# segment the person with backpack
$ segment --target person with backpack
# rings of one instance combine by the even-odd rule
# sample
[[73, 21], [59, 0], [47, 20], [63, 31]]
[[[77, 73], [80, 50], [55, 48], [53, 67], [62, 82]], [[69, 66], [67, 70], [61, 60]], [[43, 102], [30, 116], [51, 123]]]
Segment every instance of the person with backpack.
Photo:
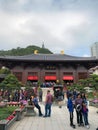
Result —
[[59, 88], [57, 93], [57, 97], [59, 108], [62, 108], [62, 102], [64, 99], [64, 94], [60, 88]]

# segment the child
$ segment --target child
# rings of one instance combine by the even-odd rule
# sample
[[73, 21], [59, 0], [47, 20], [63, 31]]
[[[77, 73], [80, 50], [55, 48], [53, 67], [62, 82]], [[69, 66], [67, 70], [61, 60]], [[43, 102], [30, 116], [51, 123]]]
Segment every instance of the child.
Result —
[[70, 94], [68, 99], [67, 106], [68, 110], [69, 108], [70, 118], [70, 126], [74, 128], [75, 128], [75, 125], [73, 123], [73, 116], [74, 106], [72, 100], [72, 94]]
[[90, 128], [88, 121], [88, 110], [87, 105], [83, 100], [82, 107], [83, 118], [84, 120], [84, 125], [88, 128]]

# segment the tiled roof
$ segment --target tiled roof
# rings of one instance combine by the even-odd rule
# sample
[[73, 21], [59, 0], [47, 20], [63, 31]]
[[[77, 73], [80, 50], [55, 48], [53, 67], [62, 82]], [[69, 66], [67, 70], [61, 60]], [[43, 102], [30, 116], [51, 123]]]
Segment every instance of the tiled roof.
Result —
[[93, 60], [91, 61], [95, 60], [93, 61], [97, 60], [98, 61], [98, 59], [95, 58], [97, 57], [80, 57], [72, 56], [64, 54], [31, 54], [31, 55], [17, 56], [0, 56], [0, 59], [7, 60], [18, 60], [25, 61], [23, 60], [28, 61], [90, 61]]

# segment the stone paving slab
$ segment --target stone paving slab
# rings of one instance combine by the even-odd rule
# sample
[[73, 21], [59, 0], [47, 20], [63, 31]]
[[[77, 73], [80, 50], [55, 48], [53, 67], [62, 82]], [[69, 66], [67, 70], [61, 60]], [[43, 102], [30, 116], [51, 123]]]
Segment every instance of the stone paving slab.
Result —
[[[64, 104], [60, 109], [57, 105], [53, 105], [52, 108], [52, 113], [51, 117], [44, 118], [42, 117], [37, 116], [33, 117], [34, 116], [29, 117], [25, 117], [21, 120], [20, 121], [16, 121], [9, 130], [72, 130], [74, 129], [70, 127], [69, 122], [69, 113], [67, 108]], [[98, 108], [90, 107], [89, 108], [89, 116], [90, 130], [96, 130], [96, 129], [98, 126], [98, 114], [96, 113], [97, 109]], [[76, 123], [76, 114], [74, 110], [74, 122], [76, 125], [76, 129], [74, 130], [87, 130], [87, 128], [83, 127], [78, 127]], [[43, 114], [44, 114], [44, 106], [42, 103], [41, 106]], [[38, 112], [36, 108], [35, 107], [36, 112]]]

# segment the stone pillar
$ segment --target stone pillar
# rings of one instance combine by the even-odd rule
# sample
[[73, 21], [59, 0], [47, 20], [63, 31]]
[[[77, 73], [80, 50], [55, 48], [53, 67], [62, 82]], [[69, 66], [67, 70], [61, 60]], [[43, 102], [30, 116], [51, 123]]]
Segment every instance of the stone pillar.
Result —
[[18, 108], [14, 111], [16, 112], [16, 117], [17, 115], [16, 121], [22, 120], [21, 119], [21, 113], [22, 115], [21, 110], [22, 109]]
[[27, 105], [26, 108], [26, 115], [24, 116], [35, 116], [36, 114], [36, 112], [34, 110], [34, 106], [30, 105]]

